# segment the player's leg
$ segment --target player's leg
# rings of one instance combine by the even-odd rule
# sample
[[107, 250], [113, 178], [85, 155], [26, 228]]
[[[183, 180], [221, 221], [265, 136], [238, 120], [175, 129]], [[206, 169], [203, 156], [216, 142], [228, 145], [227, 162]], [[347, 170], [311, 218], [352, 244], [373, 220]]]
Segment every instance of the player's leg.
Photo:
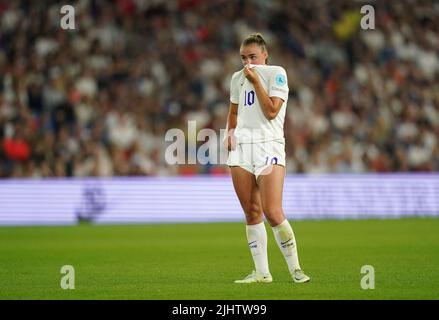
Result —
[[259, 175], [257, 180], [261, 196], [261, 200], [264, 213], [271, 226], [277, 243], [287, 263], [290, 272], [295, 282], [306, 282], [311, 279], [301, 271], [298, 257], [297, 246], [294, 233], [292, 228], [285, 216], [282, 206], [282, 197], [285, 173], [285, 167], [278, 165], [274, 165], [266, 169]]
[[269, 271], [267, 252], [267, 235], [263, 219], [263, 214], [259, 191], [256, 182], [255, 176], [248, 171], [240, 167], [236, 166], [231, 168], [233, 185], [244, 212], [246, 220], [246, 232], [248, 243], [253, 259], [256, 271], [243, 280], [235, 281], [238, 283], [266, 282], [271, 282], [272, 278]]

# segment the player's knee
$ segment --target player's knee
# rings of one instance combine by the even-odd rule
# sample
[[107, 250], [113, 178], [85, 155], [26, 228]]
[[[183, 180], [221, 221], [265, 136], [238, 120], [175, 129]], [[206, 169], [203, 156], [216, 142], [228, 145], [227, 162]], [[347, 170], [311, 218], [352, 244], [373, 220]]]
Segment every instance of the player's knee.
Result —
[[265, 215], [271, 226], [276, 226], [282, 223], [285, 218], [284, 215], [282, 207], [274, 206], [268, 206], [270, 207], [265, 207], [264, 210]]
[[262, 211], [261, 207], [257, 204], [253, 203], [251, 203], [246, 206], [245, 206], [244, 210], [247, 222], [253, 223], [257, 223], [262, 217]]

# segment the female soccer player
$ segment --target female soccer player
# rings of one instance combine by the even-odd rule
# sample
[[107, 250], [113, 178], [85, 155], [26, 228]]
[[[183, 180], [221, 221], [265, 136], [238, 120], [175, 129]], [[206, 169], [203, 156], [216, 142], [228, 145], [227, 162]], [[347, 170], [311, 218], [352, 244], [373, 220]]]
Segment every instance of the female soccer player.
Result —
[[286, 72], [281, 66], [267, 66], [268, 56], [266, 43], [260, 34], [252, 34], [243, 41], [239, 50], [244, 68], [233, 74], [231, 82], [230, 97], [230, 107], [227, 122], [226, 133], [223, 141], [229, 152], [227, 164], [231, 169], [233, 184], [246, 217], [246, 233], [249, 247], [254, 261], [255, 271], [243, 279], [234, 281], [240, 283], [272, 282], [272, 277], [269, 270], [267, 251], [267, 234], [263, 220], [264, 214], [272, 229], [277, 243], [285, 258], [294, 283], [302, 283], [310, 281], [310, 277], [304, 274], [299, 264], [295, 237], [292, 229], [284, 214], [282, 206], [282, 198], [285, 170], [285, 141], [283, 131], [283, 127], [288, 96], [288, 85]]

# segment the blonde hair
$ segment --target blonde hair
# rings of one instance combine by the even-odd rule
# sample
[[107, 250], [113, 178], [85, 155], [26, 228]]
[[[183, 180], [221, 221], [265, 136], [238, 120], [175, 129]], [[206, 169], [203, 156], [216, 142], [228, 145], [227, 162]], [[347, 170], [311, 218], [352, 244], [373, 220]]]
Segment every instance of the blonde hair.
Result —
[[[254, 44], [258, 45], [261, 49], [261, 50], [267, 52], [268, 54], [267, 46], [265, 41], [260, 33], [252, 33], [254, 34], [250, 34], [247, 38], [246, 37], [243, 41], [241, 45], [241, 46], [245, 46], [249, 45]], [[267, 56], [265, 63], [268, 63], [268, 58]]]

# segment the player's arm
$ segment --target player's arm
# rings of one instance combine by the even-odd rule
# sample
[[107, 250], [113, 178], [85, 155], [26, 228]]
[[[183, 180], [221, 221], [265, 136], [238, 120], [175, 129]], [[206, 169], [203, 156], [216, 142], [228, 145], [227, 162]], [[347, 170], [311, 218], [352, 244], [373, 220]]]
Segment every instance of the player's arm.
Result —
[[233, 103], [231, 102], [230, 104], [229, 111], [227, 119], [226, 130], [225, 135], [223, 141], [225, 147], [228, 151], [236, 149], [235, 148], [235, 142], [233, 138], [233, 133], [237, 125], [238, 108], [238, 104]]
[[269, 97], [267, 93], [262, 86], [258, 78], [258, 81], [254, 84], [256, 95], [261, 106], [265, 116], [268, 120], [272, 120], [276, 117], [280, 110], [283, 103], [282, 99], [278, 97]]
[[280, 97], [269, 97], [262, 85], [256, 71], [252, 70], [246, 66], [244, 69], [244, 73], [246, 77], [253, 85], [255, 89], [256, 95], [266, 118], [269, 120], [273, 120], [277, 115], [282, 107], [283, 101]]

